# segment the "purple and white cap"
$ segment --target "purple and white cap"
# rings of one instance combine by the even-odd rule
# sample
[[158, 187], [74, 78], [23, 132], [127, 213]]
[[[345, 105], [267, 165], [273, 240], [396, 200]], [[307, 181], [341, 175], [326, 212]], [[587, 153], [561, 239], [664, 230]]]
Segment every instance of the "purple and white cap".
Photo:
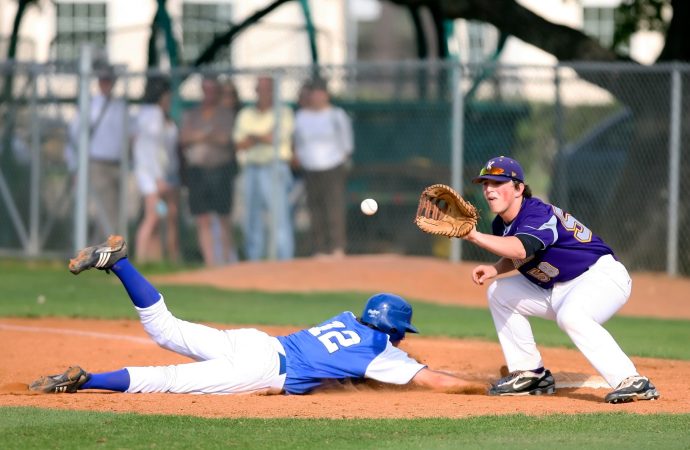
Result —
[[480, 183], [484, 180], [489, 180], [503, 182], [510, 180], [515, 180], [520, 182], [524, 182], [524, 173], [522, 168], [518, 162], [510, 157], [500, 156], [491, 159], [484, 165], [479, 174], [479, 176], [473, 179], [473, 183]]

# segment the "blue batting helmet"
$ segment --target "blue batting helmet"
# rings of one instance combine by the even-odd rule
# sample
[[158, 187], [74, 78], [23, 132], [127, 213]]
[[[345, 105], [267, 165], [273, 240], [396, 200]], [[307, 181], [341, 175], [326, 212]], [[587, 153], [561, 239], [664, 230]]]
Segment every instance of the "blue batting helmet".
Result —
[[412, 306], [402, 298], [396, 295], [388, 293], [380, 293], [369, 298], [360, 317], [360, 321], [373, 327], [389, 335], [392, 342], [399, 341], [403, 339], [406, 332], [418, 333], [418, 330], [411, 324], [412, 314]]

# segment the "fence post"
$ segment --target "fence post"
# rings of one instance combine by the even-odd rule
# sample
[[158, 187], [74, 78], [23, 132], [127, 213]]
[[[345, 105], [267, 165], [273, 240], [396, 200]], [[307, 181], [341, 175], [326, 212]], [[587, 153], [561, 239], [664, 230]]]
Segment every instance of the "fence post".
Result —
[[[452, 78], [451, 82], [452, 90], [451, 136], [451, 186], [459, 193], [463, 193], [463, 179], [464, 167], [463, 163], [464, 155], [464, 98], [462, 90], [462, 67], [458, 61], [452, 65]], [[462, 239], [451, 239], [450, 258], [451, 262], [458, 262], [462, 260]]]
[[87, 239], [88, 217], [89, 152], [90, 138], [90, 87], [92, 67], [92, 47], [88, 44], [83, 44], [80, 49], [78, 107], [79, 121], [78, 154], [76, 199], [75, 204], [74, 249], [75, 253], [80, 249], [86, 246]]
[[31, 84], [30, 115], [31, 119], [30, 132], [31, 139], [30, 143], [31, 153], [30, 192], [30, 206], [28, 255], [36, 257], [39, 253], [40, 241], [39, 234], [40, 212], [40, 202], [41, 158], [39, 120], [38, 116], [37, 99], [38, 91], [37, 87], [38, 71], [34, 65], [31, 70]]
[[671, 276], [676, 276], [678, 272], [678, 240], [679, 202], [680, 164], [681, 160], [680, 149], [681, 106], [682, 90], [681, 78], [678, 66], [673, 63], [671, 78], [670, 118], [669, 161], [669, 190], [667, 242], [667, 274]]

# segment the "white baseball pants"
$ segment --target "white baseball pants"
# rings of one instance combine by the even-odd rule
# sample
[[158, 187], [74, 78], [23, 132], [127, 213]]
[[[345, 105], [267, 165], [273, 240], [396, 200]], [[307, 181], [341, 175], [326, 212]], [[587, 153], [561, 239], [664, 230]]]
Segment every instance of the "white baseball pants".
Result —
[[487, 291], [489, 305], [507, 365], [509, 370], [532, 370], [543, 367], [544, 363], [536, 345], [527, 316], [533, 316], [556, 321], [559, 327], [566, 332], [576, 346], [608, 383], [614, 388], [626, 377], [637, 374], [636, 368], [602, 324], [624, 305], [630, 295], [632, 282], [624, 266], [610, 255], [602, 257], [584, 273], [575, 279], [561, 283], [556, 283], [552, 289], [544, 289], [532, 283], [522, 274], [498, 279], [491, 284]]
[[280, 373], [279, 352], [285, 354], [282, 346], [276, 338], [256, 329], [219, 330], [214, 328], [177, 319], [168, 310], [162, 297], [157, 303], [147, 308], [136, 308], [145, 330], [154, 341], [162, 347], [198, 361], [179, 365], [147, 367], [126, 367], [130, 375], [130, 385], [127, 392], [168, 392], [172, 393], [227, 394], [259, 392], [270, 393], [279, 393], [282, 389], [286, 375]]

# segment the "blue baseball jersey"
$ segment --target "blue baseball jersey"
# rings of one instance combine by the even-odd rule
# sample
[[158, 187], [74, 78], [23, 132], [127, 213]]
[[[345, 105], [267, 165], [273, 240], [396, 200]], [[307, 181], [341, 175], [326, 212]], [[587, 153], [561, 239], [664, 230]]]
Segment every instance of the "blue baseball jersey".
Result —
[[529, 235], [539, 240], [543, 247], [533, 255], [521, 260], [513, 259], [513, 265], [530, 281], [544, 288], [551, 288], [554, 283], [567, 281], [575, 278], [585, 272], [603, 255], [613, 254], [612, 250], [603, 241], [574, 217], [555, 206], [545, 203], [537, 198], [525, 198], [517, 217], [508, 225], [498, 216], [493, 220], [492, 229], [494, 235], [507, 236]]
[[412, 359], [403, 351], [395, 347], [390, 343], [388, 335], [358, 322], [354, 314], [348, 310], [312, 328], [299, 331], [290, 335], [277, 337], [285, 349], [286, 357], [286, 378], [283, 390], [290, 394], [303, 394], [308, 392], [330, 380], [358, 379], [369, 378], [388, 383], [399, 384], [406, 384], [425, 366]]

